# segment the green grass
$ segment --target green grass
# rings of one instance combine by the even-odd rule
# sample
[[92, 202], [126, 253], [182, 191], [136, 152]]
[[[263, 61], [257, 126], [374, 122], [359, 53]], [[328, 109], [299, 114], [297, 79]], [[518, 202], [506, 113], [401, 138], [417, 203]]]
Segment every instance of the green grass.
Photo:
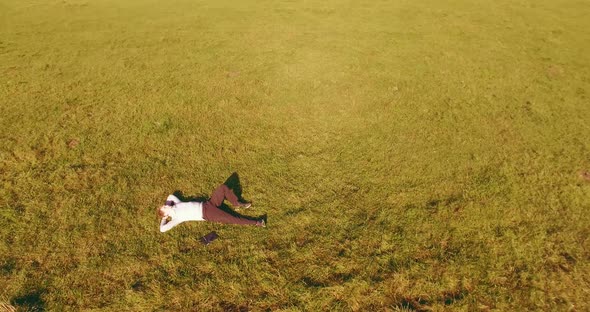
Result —
[[[590, 19], [590, 2], [573, 0], [317, 1], [192, 1], [108, 0], [0, 1], [0, 306], [4, 309], [91, 310], [362, 311], [431, 310], [441, 311], [590, 310], [590, 185], [579, 173], [590, 169]], [[169, 193], [179, 189], [188, 195], [206, 195], [235, 170], [240, 174], [246, 197], [255, 203], [251, 215], [269, 213], [267, 229], [192, 222], [159, 234], [155, 211]], [[205, 249], [197, 239], [214, 229], [221, 237]]]

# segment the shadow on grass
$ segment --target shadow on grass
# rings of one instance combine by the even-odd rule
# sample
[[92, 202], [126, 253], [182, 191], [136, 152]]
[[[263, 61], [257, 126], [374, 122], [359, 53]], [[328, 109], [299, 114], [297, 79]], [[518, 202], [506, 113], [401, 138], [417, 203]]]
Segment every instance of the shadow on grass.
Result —
[[42, 297], [45, 293], [45, 289], [35, 289], [23, 295], [17, 297], [11, 300], [11, 304], [19, 308], [18, 312], [19, 311], [45, 311], [45, 302]]
[[226, 185], [231, 189], [238, 198], [239, 202], [250, 202], [248, 201], [242, 197], [242, 186], [237, 172], [234, 172], [228, 177], [224, 183]]

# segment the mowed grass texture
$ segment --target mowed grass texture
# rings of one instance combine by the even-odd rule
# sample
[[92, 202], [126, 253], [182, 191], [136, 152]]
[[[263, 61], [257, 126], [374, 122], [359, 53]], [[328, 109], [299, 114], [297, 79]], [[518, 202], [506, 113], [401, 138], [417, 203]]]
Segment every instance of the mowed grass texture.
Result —
[[[375, 1], [200, 1], [102, 0], [26, 1], [0, 0], [0, 308], [29, 310], [232, 311], [473, 311], [590, 310], [590, 183], [582, 174], [590, 169], [590, 3], [572, 0], [466, 1], [461, 0]], [[176, 189], [187, 195], [207, 195], [234, 171], [240, 175], [245, 197], [255, 203], [249, 215], [269, 214], [267, 229], [189, 221], [161, 235], [154, 210]], [[198, 238], [214, 229], [221, 237], [204, 248]]]

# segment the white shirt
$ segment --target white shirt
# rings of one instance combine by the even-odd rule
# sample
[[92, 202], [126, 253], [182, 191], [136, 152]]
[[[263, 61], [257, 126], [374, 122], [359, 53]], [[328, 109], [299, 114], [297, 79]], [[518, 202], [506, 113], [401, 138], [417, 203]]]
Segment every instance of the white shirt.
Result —
[[166, 218], [163, 218], [160, 225], [160, 232], [165, 232], [169, 230], [175, 226], [183, 222], [188, 221], [204, 221], [203, 215], [202, 202], [181, 202], [177, 197], [173, 195], [169, 195], [166, 201], [171, 201], [174, 203], [171, 207], [173, 212], [170, 215], [172, 221], [166, 222]]

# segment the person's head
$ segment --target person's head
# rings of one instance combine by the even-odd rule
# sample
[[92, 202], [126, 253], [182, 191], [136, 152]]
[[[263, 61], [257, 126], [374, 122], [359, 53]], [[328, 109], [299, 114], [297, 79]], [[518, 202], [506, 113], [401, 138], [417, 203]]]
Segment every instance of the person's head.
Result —
[[159, 207], [157, 211], [159, 217], [162, 218], [166, 218], [169, 216], [171, 216], [171, 212], [172, 208], [169, 206], [164, 205], [164, 206]]

